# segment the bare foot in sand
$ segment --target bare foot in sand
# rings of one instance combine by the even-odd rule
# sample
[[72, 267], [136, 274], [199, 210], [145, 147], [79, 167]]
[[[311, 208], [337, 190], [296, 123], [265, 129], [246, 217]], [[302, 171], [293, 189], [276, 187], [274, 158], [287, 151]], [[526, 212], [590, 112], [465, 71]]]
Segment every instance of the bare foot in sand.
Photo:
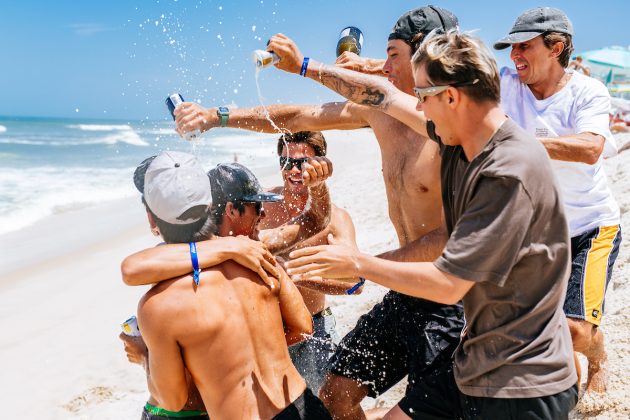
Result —
[[605, 354], [597, 361], [588, 360], [588, 374], [586, 388], [586, 393], [597, 393], [601, 394], [605, 393], [608, 379], [607, 360], [607, 355]]

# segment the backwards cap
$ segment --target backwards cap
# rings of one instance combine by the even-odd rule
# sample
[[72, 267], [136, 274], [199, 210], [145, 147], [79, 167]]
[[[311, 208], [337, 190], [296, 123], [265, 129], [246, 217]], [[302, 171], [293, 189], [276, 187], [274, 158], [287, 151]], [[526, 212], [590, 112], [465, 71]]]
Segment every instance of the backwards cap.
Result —
[[210, 183], [205, 172], [195, 157], [187, 153], [171, 151], [164, 151], [156, 156], [147, 159], [140, 164], [134, 173], [134, 182], [136, 186], [143, 194], [148, 207], [158, 218], [168, 223], [177, 225], [194, 223], [200, 218], [186, 219], [180, 219], [181, 215], [191, 208], [202, 205], [206, 206], [210, 205], [212, 199]]
[[445, 32], [449, 30], [458, 28], [458, 20], [456, 16], [450, 12], [444, 9], [431, 5], [408, 11], [400, 17], [394, 26], [387, 40], [392, 40], [399, 39], [411, 43], [414, 37], [419, 33], [427, 34], [435, 29], [441, 30]]

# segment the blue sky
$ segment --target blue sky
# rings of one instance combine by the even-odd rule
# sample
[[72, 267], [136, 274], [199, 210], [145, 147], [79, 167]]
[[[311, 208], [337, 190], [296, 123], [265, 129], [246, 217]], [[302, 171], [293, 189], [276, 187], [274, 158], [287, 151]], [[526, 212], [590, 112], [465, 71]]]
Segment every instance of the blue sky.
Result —
[[[207, 106], [235, 103], [239, 106], [258, 106], [254, 68], [250, 60], [251, 51], [264, 47], [270, 34], [282, 32], [294, 39], [305, 54], [324, 62], [333, 62], [338, 33], [344, 26], [355, 25], [363, 31], [365, 39], [362, 55], [383, 57], [389, 30], [401, 14], [424, 3], [394, 0], [383, 1], [359, 0], [238, 0], [183, 0], [42, 1], [23, 0], [3, 3], [0, 18], [1, 90], [0, 115], [94, 118], [131, 120], [168, 118], [163, 101], [170, 92], [178, 91], [188, 100], [197, 100]], [[528, 8], [542, 5], [559, 7], [567, 13], [574, 24], [576, 52], [612, 45], [628, 46], [630, 42], [628, 23], [630, 4], [627, 0], [573, 1], [436, 1], [431, 3], [448, 9], [458, 16], [462, 30], [478, 30], [477, 34], [488, 44], [507, 33], [517, 15]], [[259, 81], [264, 103], [309, 103], [340, 99], [337, 95], [312, 82], [273, 69], [261, 71]], [[509, 64], [507, 51], [495, 54], [500, 65]]]

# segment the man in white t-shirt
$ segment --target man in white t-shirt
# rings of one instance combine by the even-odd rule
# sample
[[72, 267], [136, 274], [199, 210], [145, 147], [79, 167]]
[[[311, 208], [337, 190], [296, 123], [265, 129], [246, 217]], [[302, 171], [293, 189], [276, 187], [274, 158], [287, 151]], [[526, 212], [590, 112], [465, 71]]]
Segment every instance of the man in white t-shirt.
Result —
[[609, 130], [610, 95], [601, 82], [577, 72], [566, 70], [573, 49], [572, 40], [573, 31], [571, 22], [562, 10], [546, 7], [539, 7], [525, 12], [518, 17], [508, 36], [495, 43], [493, 48], [501, 50], [511, 46], [511, 58], [517, 70], [504, 68], [501, 72], [501, 91], [502, 105], [507, 114], [521, 126], [540, 140], [548, 152], [562, 195], [570, 230], [572, 254], [572, 267], [564, 308], [572, 335], [574, 351], [584, 354], [588, 360], [587, 392], [606, 392], [605, 352], [603, 335], [599, 327], [603, 313], [605, 292], [619, 248], [621, 238], [619, 208], [608, 186], [602, 163], [605, 148], [614, 150], [614, 139]]

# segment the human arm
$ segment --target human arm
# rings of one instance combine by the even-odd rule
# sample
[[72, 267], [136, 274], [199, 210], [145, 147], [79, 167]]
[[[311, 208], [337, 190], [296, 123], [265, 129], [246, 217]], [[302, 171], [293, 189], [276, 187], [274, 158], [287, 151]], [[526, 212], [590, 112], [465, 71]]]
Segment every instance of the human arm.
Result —
[[366, 74], [376, 75], [385, 77], [386, 75], [383, 70], [384, 65], [386, 60], [362, 57], [353, 52], [345, 51], [336, 59], [336, 64], [338, 67], [359, 72]]
[[540, 137], [538, 138], [546, 149], [550, 158], [556, 160], [585, 163], [591, 165], [596, 163], [603, 152], [606, 139], [601, 135], [594, 134], [594, 133], [585, 132], [577, 134], [557, 137]]
[[[353, 102], [362, 105], [377, 109], [399, 120], [423, 136], [428, 136], [426, 128], [426, 119], [423, 113], [416, 110], [417, 99], [399, 90], [385, 79], [377, 76], [362, 74], [358, 72], [324, 64], [311, 59], [306, 70], [306, 77], [319, 82]], [[280, 33], [271, 37], [267, 50], [274, 51], [281, 59], [275, 66], [287, 72], [299, 74], [304, 57], [292, 40]]]
[[[132, 286], [150, 284], [187, 274], [192, 271], [191, 257], [188, 244], [168, 244], [143, 250], [129, 256], [124, 259], [121, 265], [122, 278], [125, 283]], [[257, 273], [266, 284], [270, 285], [274, 283], [270, 277], [277, 278], [278, 274], [273, 257], [263, 243], [241, 236], [236, 237], [217, 237], [207, 241], [201, 241], [196, 244], [199, 264], [202, 269], [214, 266], [230, 259]]]
[[311, 335], [313, 331], [313, 327], [312, 318], [301, 295], [296, 287], [284, 271], [280, 269], [281, 272], [279, 282], [280, 286], [279, 295], [279, 303], [285, 331], [285, 337], [288, 346], [295, 344], [304, 340], [306, 335]]
[[167, 410], [174, 411], [181, 411], [188, 401], [189, 389], [186, 369], [182, 358], [181, 349], [176, 339], [166, 327], [171, 321], [162, 316], [164, 312], [157, 308], [165, 302], [158, 302], [145, 295], [140, 302], [138, 308], [138, 322], [143, 334], [143, 338], [148, 349], [147, 358], [147, 381], [150, 394], [158, 402], [159, 406]]
[[275, 255], [287, 252], [301, 242], [323, 230], [330, 223], [331, 205], [329, 191], [324, 181], [332, 174], [332, 163], [326, 157], [315, 157], [310, 159], [302, 165], [303, 173], [303, 182], [309, 189], [309, 198], [302, 213], [277, 228], [264, 230], [259, 233], [260, 240], [265, 243], [271, 253]]
[[445, 224], [400, 248], [379, 254], [377, 257], [392, 261], [405, 262], [426, 262], [433, 261], [440, 256], [448, 239], [448, 235]]
[[612, 135], [609, 128], [610, 124], [609, 112], [611, 105], [610, 95], [605, 87], [600, 84], [594, 84], [590, 89], [586, 89], [576, 97], [572, 106], [574, 110], [571, 114], [571, 123], [574, 128], [574, 133], [553, 137], [544, 137], [538, 138], [545, 147], [551, 159], [566, 161], [579, 162], [592, 165], [596, 163], [604, 151], [606, 139]]
[[[242, 108], [231, 109], [228, 120], [227, 127], [267, 133], [276, 133], [279, 129], [291, 132], [302, 131], [318, 131], [334, 129], [355, 129], [369, 126], [364, 116], [365, 110], [352, 103], [342, 102], [334, 102], [317, 105], [270, 105], [266, 107]], [[176, 130], [182, 136], [187, 132], [198, 130], [204, 132], [220, 126], [220, 121], [215, 107], [205, 108], [196, 103], [186, 102], [176, 108]]]
[[340, 245], [324, 245], [292, 251], [291, 255], [294, 259], [288, 262], [288, 273], [298, 282], [304, 279], [316, 280], [323, 277], [332, 278], [363, 277], [400, 293], [445, 304], [454, 304], [460, 300], [475, 283], [438, 270], [432, 263], [426, 262], [414, 263], [389, 261], [362, 253], [349, 247]]

